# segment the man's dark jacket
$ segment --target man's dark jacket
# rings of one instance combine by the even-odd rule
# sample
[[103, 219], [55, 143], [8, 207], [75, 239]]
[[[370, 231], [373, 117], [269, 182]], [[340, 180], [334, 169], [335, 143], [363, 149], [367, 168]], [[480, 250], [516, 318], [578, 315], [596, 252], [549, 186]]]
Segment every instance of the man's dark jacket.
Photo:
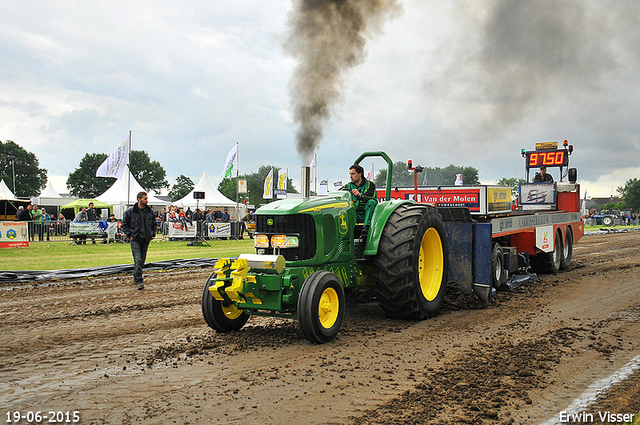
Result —
[[156, 234], [157, 225], [155, 217], [155, 213], [152, 208], [148, 206], [142, 210], [139, 207], [137, 203], [134, 206], [125, 211], [121, 225], [121, 229], [127, 237], [132, 238], [130, 237], [137, 238], [139, 235], [139, 230], [141, 226], [141, 223], [144, 223], [145, 229], [145, 239], [148, 243]]

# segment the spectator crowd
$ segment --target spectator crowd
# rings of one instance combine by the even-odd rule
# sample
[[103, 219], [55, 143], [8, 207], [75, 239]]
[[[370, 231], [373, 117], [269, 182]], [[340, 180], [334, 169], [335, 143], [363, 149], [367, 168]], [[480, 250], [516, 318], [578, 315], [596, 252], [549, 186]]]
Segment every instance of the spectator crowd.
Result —
[[[70, 222], [80, 223], [87, 222], [97, 222], [101, 220], [100, 213], [93, 208], [93, 202], [87, 208], [83, 207], [75, 216], [73, 220], [67, 220], [62, 213], [56, 217], [49, 214], [45, 208], [41, 208], [35, 204], [31, 204], [25, 207], [20, 206], [16, 213], [16, 221], [27, 222], [29, 241], [49, 241], [55, 236], [59, 237], [64, 236], [73, 238], [76, 243], [86, 243], [88, 237], [95, 244], [96, 236], [78, 236], [70, 235]], [[190, 206], [186, 210], [173, 205], [168, 208], [163, 208], [161, 212], [155, 212], [158, 225], [158, 232], [165, 236], [169, 234], [170, 223], [181, 223], [191, 226], [197, 226], [199, 230], [204, 228], [205, 223], [232, 223], [234, 219], [226, 208], [222, 209], [220, 207], [191, 210]], [[255, 218], [253, 211], [250, 211], [239, 220], [239, 237], [241, 240], [246, 231], [252, 239], [252, 229], [254, 228]], [[117, 222], [119, 230], [120, 223], [112, 213], [104, 223]], [[114, 240], [110, 236], [109, 241]]]

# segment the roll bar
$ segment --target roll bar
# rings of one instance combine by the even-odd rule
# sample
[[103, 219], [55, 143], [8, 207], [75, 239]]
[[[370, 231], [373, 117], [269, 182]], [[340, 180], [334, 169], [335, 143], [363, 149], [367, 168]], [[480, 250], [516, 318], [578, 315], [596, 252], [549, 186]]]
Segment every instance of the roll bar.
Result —
[[354, 164], [359, 165], [362, 160], [368, 157], [382, 157], [386, 161], [388, 166], [387, 173], [386, 196], [385, 200], [389, 201], [391, 199], [390, 195], [391, 191], [392, 176], [393, 168], [393, 164], [389, 156], [383, 151], [369, 151], [363, 153], [355, 160]]

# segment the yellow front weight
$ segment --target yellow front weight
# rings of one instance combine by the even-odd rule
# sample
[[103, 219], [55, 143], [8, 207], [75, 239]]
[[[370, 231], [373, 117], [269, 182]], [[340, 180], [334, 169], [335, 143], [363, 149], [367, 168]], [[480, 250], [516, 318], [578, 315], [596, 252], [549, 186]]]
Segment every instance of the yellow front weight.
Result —
[[219, 301], [225, 301], [221, 293], [221, 290], [224, 290], [225, 283], [230, 281], [230, 276], [231, 260], [227, 258], [222, 258], [217, 261], [214, 267], [215, 267], [216, 278], [215, 285], [210, 285], [209, 290], [213, 297], [215, 299]]
[[238, 259], [231, 263], [231, 260], [225, 258], [217, 261], [215, 267], [216, 278], [215, 285], [210, 285], [209, 290], [214, 298], [219, 301], [231, 301], [235, 303], [247, 303], [249, 299], [250, 302], [257, 305], [262, 304], [262, 300], [255, 295], [256, 285], [256, 277], [253, 275], [248, 275], [250, 268], [246, 259]]
[[232, 280], [231, 285], [225, 288], [226, 293], [233, 302], [247, 302], [246, 298], [249, 298], [253, 304], [262, 304], [262, 301], [253, 294], [253, 292], [249, 292], [245, 290], [245, 283], [252, 283], [255, 288], [256, 278], [252, 275], [247, 275], [250, 269], [247, 259], [236, 259], [231, 266], [232, 271], [231, 272]]

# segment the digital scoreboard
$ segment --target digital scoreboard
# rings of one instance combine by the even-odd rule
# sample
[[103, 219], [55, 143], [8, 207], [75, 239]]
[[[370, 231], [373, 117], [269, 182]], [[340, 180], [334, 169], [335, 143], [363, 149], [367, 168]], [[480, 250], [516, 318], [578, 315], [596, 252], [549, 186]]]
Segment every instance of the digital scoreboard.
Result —
[[568, 166], [569, 151], [563, 149], [561, 150], [539, 151], [527, 151], [525, 156], [526, 160], [527, 168], [534, 168], [542, 166], [551, 167], [563, 167]]

